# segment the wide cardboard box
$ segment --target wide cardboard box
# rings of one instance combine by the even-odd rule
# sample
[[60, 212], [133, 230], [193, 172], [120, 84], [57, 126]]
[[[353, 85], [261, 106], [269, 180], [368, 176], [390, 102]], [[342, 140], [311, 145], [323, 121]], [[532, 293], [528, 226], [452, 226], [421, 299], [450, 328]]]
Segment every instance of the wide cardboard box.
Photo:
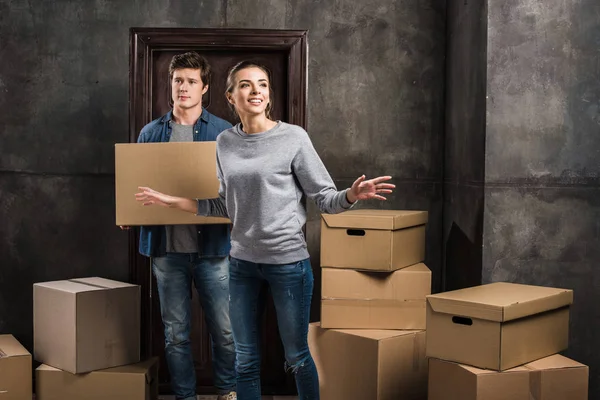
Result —
[[140, 286], [101, 278], [94, 277], [38, 283], [33, 285], [34, 319], [34, 359], [40, 362], [73, 373], [86, 372], [140, 362]]
[[588, 400], [589, 367], [560, 355], [553, 355], [528, 364], [501, 372], [481, 369], [438, 359], [429, 359], [429, 400]]
[[327, 268], [322, 268], [321, 313], [321, 328], [344, 328], [349, 329], [358, 328], [381, 329], [426, 329], [426, 296], [431, 294], [431, 272], [425, 264], [421, 263], [389, 273], [375, 272], [367, 272], [347, 269]]
[[194, 214], [160, 206], [145, 206], [135, 199], [135, 193], [139, 192], [138, 187], [149, 187], [160, 192], [176, 196], [201, 199], [217, 198], [219, 186], [216, 169], [216, 141], [208, 142], [144, 143], [115, 144], [115, 184], [116, 206], [116, 225], [136, 226], [140, 225], [215, 224], [230, 223], [229, 218], [211, 217], [201, 217]]
[[43, 364], [36, 369], [36, 400], [80, 400], [84, 399], [103, 400], [158, 400], [158, 358], [155, 357], [140, 363], [81, 374], [72, 374]]
[[32, 358], [30, 353], [10, 334], [0, 335], [0, 400], [32, 400]]
[[310, 323], [308, 337], [309, 347], [319, 373], [320, 395], [321, 400], [425, 400], [427, 395], [427, 360], [425, 356], [425, 331], [363, 330], [342, 330], [321, 328], [318, 323]]
[[563, 351], [568, 348], [569, 318], [569, 308], [573, 300], [573, 290], [500, 282], [427, 296], [427, 356], [461, 363], [487, 369], [502, 371]]
[[352, 210], [336, 214], [322, 214], [321, 231], [321, 267], [344, 268], [361, 270], [394, 271], [423, 261], [425, 254], [425, 229], [429, 214], [425, 211], [373, 210]]

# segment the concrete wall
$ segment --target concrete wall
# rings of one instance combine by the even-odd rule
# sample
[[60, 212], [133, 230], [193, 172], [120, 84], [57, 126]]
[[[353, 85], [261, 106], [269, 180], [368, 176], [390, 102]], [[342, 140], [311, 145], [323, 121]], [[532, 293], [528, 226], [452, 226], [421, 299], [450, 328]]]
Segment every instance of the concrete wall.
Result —
[[[32, 345], [31, 285], [38, 281], [96, 275], [123, 280], [127, 279], [127, 235], [114, 226], [114, 172], [113, 143], [128, 141], [128, 31], [130, 27], [212, 27], [309, 29], [308, 129], [317, 149], [340, 188], [350, 185], [358, 175], [392, 174], [398, 190], [386, 203], [364, 203], [362, 207], [408, 208], [425, 209], [431, 213], [428, 235], [427, 263], [434, 272], [434, 288], [439, 291], [441, 278], [444, 54], [445, 15], [443, 2], [380, 0], [371, 2], [291, 0], [225, 1], [156, 1], [78, 0], [54, 2], [0, 1], [0, 108], [3, 112], [0, 128], [0, 260], [0, 332], [14, 333], [30, 350]], [[318, 215], [312, 206], [308, 226], [309, 246], [314, 259], [318, 262]]]
[[598, 355], [600, 323], [600, 290], [600, 153], [600, 2], [593, 0], [562, 1], [504, 0], [488, 0], [487, 113], [486, 129], [483, 282], [504, 280], [574, 289], [575, 299], [571, 315], [570, 349], [566, 354], [590, 366], [590, 399], [600, 398], [600, 359]]

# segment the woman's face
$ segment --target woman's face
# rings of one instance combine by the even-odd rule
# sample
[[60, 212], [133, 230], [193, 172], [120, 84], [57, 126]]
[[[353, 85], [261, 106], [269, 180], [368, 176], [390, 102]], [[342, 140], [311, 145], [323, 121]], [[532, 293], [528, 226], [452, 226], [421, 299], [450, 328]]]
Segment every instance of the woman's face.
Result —
[[228, 97], [229, 102], [234, 105], [237, 112], [240, 116], [264, 114], [267, 107], [270, 101], [270, 96], [268, 76], [263, 70], [257, 67], [250, 67], [237, 71], [235, 79], [236, 81], [231, 92]]

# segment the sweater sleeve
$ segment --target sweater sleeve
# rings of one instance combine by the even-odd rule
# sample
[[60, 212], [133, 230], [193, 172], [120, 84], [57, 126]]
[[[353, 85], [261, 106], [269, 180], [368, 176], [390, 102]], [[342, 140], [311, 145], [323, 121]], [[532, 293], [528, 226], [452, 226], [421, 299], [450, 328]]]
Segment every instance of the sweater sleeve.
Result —
[[220, 183], [218, 192], [219, 196], [218, 198], [210, 199], [196, 199], [198, 204], [197, 215], [200, 216], [209, 216], [229, 218], [226, 205], [226, 184], [223, 175], [217, 151], [217, 176]]
[[311, 141], [306, 132], [302, 132], [301, 138], [297, 152], [292, 162], [292, 168], [294, 173], [297, 178], [304, 193], [315, 202], [321, 212], [331, 214], [339, 213], [349, 209], [355, 204], [350, 203], [347, 199], [346, 193], [349, 189], [338, 191], [330, 175], [316, 151]]

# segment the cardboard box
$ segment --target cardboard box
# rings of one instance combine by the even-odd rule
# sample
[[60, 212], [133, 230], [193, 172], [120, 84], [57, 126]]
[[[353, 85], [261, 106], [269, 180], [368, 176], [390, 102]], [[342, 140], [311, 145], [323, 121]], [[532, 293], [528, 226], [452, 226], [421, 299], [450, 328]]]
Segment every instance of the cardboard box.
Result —
[[427, 356], [462, 363], [482, 368], [503, 371], [562, 351], [568, 348], [569, 314], [569, 307], [573, 300], [572, 290], [499, 282], [470, 288], [427, 296]]
[[328, 268], [322, 268], [321, 315], [321, 328], [344, 328], [349, 329], [358, 328], [381, 329], [426, 329], [426, 296], [431, 294], [431, 272], [424, 264], [420, 263], [391, 273], [367, 272], [346, 269]]
[[30, 353], [10, 334], [0, 335], [0, 400], [32, 400], [32, 358]]
[[140, 363], [81, 374], [72, 374], [43, 364], [36, 369], [36, 400], [79, 400], [83, 399], [106, 400], [158, 400], [158, 358], [155, 357]]
[[394, 271], [423, 261], [425, 253], [425, 231], [428, 215], [427, 211], [367, 210], [352, 210], [336, 214], [322, 214], [321, 231], [321, 267], [344, 268], [361, 270]]
[[140, 286], [101, 278], [83, 278], [34, 284], [33, 290], [34, 310], [34, 359], [40, 362], [73, 373], [80, 373], [140, 362]]
[[216, 170], [216, 142], [140, 143], [115, 144], [116, 225], [136, 226], [141, 225], [196, 224], [229, 224], [230, 220], [226, 218], [210, 217], [202, 217], [179, 210], [157, 206], [147, 207], [135, 199], [135, 193], [139, 192], [138, 187], [143, 186], [171, 195], [190, 198], [209, 199], [218, 197], [219, 183]]
[[319, 374], [320, 396], [322, 400], [346, 400], [350, 399], [363, 400], [425, 400], [427, 395], [427, 361], [425, 357], [425, 331], [361, 330], [341, 330], [320, 328], [319, 323], [311, 323], [309, 327], [308, 344]]
[[500, 372], [486, 370], [446, 361], [435, 359], [429, 359], [429, 400], [588, 400], [589, 367], [560, 355], [554, 355], [519, 367]]

